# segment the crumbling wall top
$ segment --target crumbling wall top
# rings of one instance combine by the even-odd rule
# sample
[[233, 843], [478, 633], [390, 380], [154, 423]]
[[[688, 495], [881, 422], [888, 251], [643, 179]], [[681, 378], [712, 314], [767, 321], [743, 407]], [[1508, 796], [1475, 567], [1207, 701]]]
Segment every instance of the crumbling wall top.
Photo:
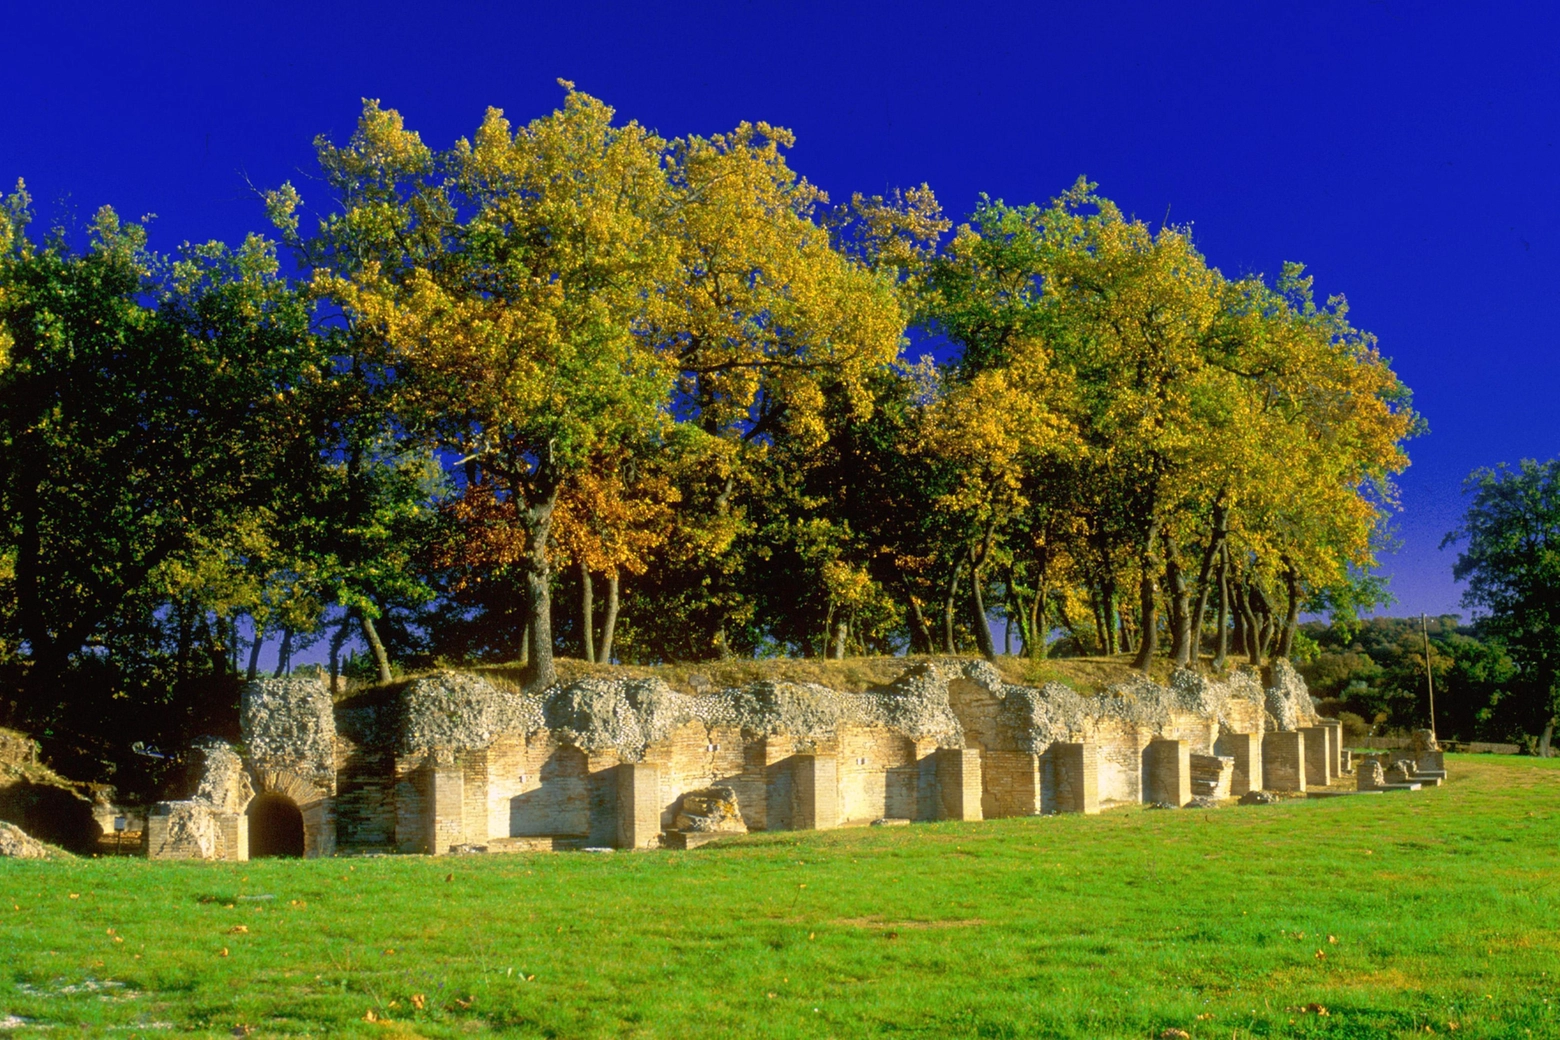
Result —
[[245, 685], [241, 697], [241, 720], [243, 736], [251, 760], [261, 768], [288, 768], [307, 776], [319, 778], [333, 776], [336, 732], [332, 699], [322, 677], [263, 678]]

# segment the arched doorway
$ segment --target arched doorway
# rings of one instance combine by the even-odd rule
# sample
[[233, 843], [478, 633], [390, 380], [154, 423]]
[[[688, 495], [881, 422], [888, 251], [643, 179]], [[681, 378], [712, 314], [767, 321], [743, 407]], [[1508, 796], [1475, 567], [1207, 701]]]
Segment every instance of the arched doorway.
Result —
[[285, 796], [273, 793], [266, 793], [255, 797], [248, 808], [249, 853], [250, 859], [266, 857], [303, 857], [305, 847], [302, 813], [295, 802]]

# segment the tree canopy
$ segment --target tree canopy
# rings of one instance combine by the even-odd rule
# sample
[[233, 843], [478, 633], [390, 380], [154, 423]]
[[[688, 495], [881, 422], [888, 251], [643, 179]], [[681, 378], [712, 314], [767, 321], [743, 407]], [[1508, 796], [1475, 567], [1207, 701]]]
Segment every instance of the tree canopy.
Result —
[[263, 194], [274, 236], [153, 253], [143, 227], [100, 212], [82, 249], [64, 232], [30, 238], [31, 203], [19, 190], [0, 220], [0, 664], [22, 719], [48, 724], [93, 674], [105, 699], [170, 705], [146, 736], [170, 740], [225, 703], [274, 639], [279, 673], [312, 641], [326, 640], [330, 671], [377, 680], [433, 661], [526, 660], [534, 684], [553, 682], [555, 653], [623, 663], [760, 655], [931, 653], [1130, 654], [1140, 668], [1162, 653], [1181, 666], [1212, 667], [1294, 653], [1302, 612], [1330, 609], [1349, 619], [1382, 596], [1371, 572], [1407, 439], [1424, 428], [1408, 392], [1340, 296], [1318, 303], [1303, 267], [1230, 279], [1198, 252], [1189, 228], [1137, 221], [1082, 179], [1045, 204], [984, 199], [955, 227], [926, 185], [836, 203], [790, 166], [791, 132], [762, 123], [669, 140], [566, 83], [561, 108], [520, 125], [489, 109], [468, 138], [430, 146], [393, 110], [368, 100], [348, 142], [318, 141], [318, 199], [285, 184]]

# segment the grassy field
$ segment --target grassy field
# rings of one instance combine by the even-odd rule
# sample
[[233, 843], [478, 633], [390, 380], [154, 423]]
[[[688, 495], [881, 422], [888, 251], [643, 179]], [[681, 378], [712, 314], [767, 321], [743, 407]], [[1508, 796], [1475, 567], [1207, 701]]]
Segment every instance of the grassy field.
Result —
[[347, 859], [221, 865], [112, 860], [0, 863], [0, 1023], [136, 1036], [172, 1029], [223, 1035], [279, 1035], [696, 1037], [1158, 1037], [1173, 1028], [1195, 1037], [1560, 1036], [1560, 760], [1451, 756], [1451, 784], [1425, 792], [1205, 811], [1114, 810], [1102, 815], [753, 836], [687, 853]]

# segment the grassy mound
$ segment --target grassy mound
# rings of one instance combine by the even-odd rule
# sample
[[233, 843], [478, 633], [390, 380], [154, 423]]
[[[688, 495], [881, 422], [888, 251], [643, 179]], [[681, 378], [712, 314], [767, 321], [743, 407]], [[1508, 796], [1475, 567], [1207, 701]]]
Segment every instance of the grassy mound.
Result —
[[583, 1037], [1051, 1036], [1152, 1038], [1174, 1028], [1193, 1036], [1426, 1036], [1560, 1036], [1560, 883], [1560, 761], [1451, 756], [1451, 783], [1421, 792], [1202, 811], [1113, 810], [1105, 814], [748, 836], [687, 853], [446, 857], [194, 864], [117, 860], [0, 864], [0, 1009], [40, 1024], [92, 1029], [160, 1023], [223, 1035], [252, 1026], [259, 1035], [556, 1036]]

